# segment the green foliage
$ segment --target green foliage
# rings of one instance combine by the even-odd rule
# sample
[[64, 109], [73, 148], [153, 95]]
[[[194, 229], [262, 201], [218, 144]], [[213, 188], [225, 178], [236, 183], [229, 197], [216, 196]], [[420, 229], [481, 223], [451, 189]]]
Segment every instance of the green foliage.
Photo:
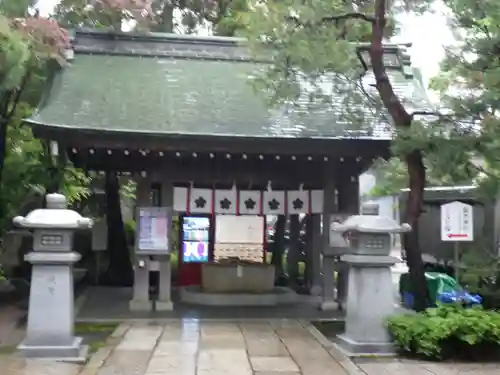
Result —
[[408, 187], [408, 176], [406, 166], [399, 158], [393, 157], [386, 161], [382, 159], [376, 161], [373, 167], [373, 172], [376, 179], [376, 184], [368, 194], [371, 197], [381, 197], [400, 194], [401, 190]]
[[122, 21], [133, 21], [140, 25], [144, 23], [150, 22], [152, 15], [152, 0], [99, 0], [91, 2], [87, 0], [62, 0], [57, 6], [55, 10], [55, 19], [66, 28], [100, 28], [121, 30], [122, 26]]
[[[448, 154], [453, 152], [461, 163], [449, 164], [451, 169], [462, 165], [475, 172], [475, 181], [480, 186], [481, 195], [492, 198], [498, 194], [500, 187], [500, 161], [498, 157], [500, 150], [500, 121], [499, 116], [500, 104], [500, 63], [498, 57], [500, 53], [500, 30], [498, 26], [500, 21], [500, 3], [490, 0], [478, 2], [469, 0], [444, 0], [445, 5], [452, 11], [451, 26], [457, 39], [455, 44], [447, 48], [445, 59], [442, 64], [442, 73], [432, 81], [432, 87], [441, 94], [441, 102], [450, 112], [445, 121], [441, 121], [442, 128], [449, 129], [446, 138], [454, 144], [461, 144], [460, 148], [443, 148], [443, 142], [434, 144], [434, 149], [438, 150], [442, 148]], [[472, 162], [473, 157], [483, 161], [479, 167]]]
[[94, 1], [90, 4], [89, 0], [62, 0], [56, 8], [55, 17], [60, 23], [69, 28], [82, 27], [113, 29], [118, 30], [122, 29], [122, 21], [128, 21], [127, 26], [132, 28], [136, 31], [146, 31], [190, 34], [195, 33], [200, 25], [211, 24], [213, 34], [217, 35], [232, 36], [242, 26], [236, 14], [248, 10], [248, 0], [223, 0], [213, 1], [195, 0], [187, 1], [179, 0], [175, 1], [163, 0], [104, 0]]
[[[462, 152], [452, 153], [446, 154], [454, 148], [449, 144], [442, 148], [443, 153], [427, 153], [424, 159], [424, 163], [427, 171], [427, 186], [444, 186], [471, 185], [478, 176], [478, 171], [472, 168], [466, 166], [471, 157]], [[386, 161], [382, 159], [375, 161], [373, 168], [373, 172], [377, 179], [377, 183], [368, 194], [372, 197], [380, 197], [400, 194], [402, 189], [408, 188], [408, 175], [406, 166], [399, 157], [393, 157]], [[461, 159], [466, 158], [466, 160]]]
[[[0, 188], [0, 233], [10, 226], [11, 220], [28, 192], [34, 188], [44, 191], [51, 182], [51, 176], [47, 173], [48, 167], [46, 150], [40, 141], [34, 138], [29, 127], [23, 126], [22, 119], [27, 117], [32, 112], [27, 104], [20, 104], [8, 127], [7, 148], [2, 184]], [[62, 170], [63, 176], [61, 190], [70, 203], [81, 200], [87, 197], [89, 193], [87, 186], [91, 181], [83, 172], [68, 165]]]
[[137, 185], [135, 181], [131, 179], [127, 179], [124, 183], [122, 180], [120, 186], [121, 184], [120, 192], [122, 196], [129, 199], [134, 199], [135, 201], [136, 193], [136, 189]]
[[495, 278], [498, 274], [500, 270], [500, 259], [497, 253], [491, 250], [491, 245], [485, 241], [481, 241], [480, 237], [473, 246], [462, 246], [461, 251], [461, 262], [465, 265], [465, 269], [461, 273], [460, 277], [463, 284], [470, 291], [480, 293], [484, 291], [482, 287], [487, 288], [491, 286], [484, 282], [486, 280]]
[[37, 0], [2, 0], [0, 3], [0, 13], [10, 18], [22, 18], [26, 16], [30, 8], [37, 4]]
[[395, 316], [390, 318], [388, 324], [389, 331], [399, 349], [404, 352], [431, 358], [443, 358], [460, 356], [465, 351], [472, 352], [479, 349], [484, 350], [487, 346], [488, 350], [497, 351], [500, 347], [500, 313], [492, 311], [486, 311], [479, 307], [467, 308], [457, 305], [442, 305], [436, 308], [430, 308], [421, 313]]
[[[483, 299], [483, 305], [485, 309], [500, 309], [500, 285], [498, 282], [500, 274], [500, 258], [496, 250], [491, 246], [491, 242], [478, 237], [478, 239], [474, 245], [466, 246], [462, 246], [460, 260], [464, 267], [460, 275], [461, 282], [465, 289], [472, 293], [480, 294]], [[489, 234], [483, 238], [492, 238]], [[489, 231], [490, 227], [486, 227], [485, 232]]]
[[[257, 91], [265, 97], [271, 105], [296, 109], [298, 113], [310, 113], [317, 110], [323, 117], [326, 113], [331, 114], [332, 127], [338, 128], [341, 134], [346, 130], [357, 130], [372, 131], [372, 122], [390, 123], [389, 116], [378, 95], [370, 95], [361, 78], [366, 73], [356, 52], [359, 43], [369, 44], [372, 34], [372, 24], [366, 20], [374, 14], [373, 8], [374, 2], [333, 0], [308, 1], [296, 0], [276, 1], [266, 1], [265, 6], [259, 0], [251, 1], [248, 12], [241, 12], [237, 15], [239, 22], [246, 27], [239, 33], [248, 39], [250, 47], [257, 56], [273, 56], [273, 63], [266, 67], [255, 77], [254, 81]], [[396, 28], [393, 17], [401, 8], [393, 5], [388, 11], [389, 26], [384, 29], [384, 34], [388, 37], [392, 36]], [[428, 1], [418, 0], [412, 2], [412, 8], [416, 10], [416, 5], [428, 3]], [[408, 5], [409, 1], [397, 2]], [[334, 17], [344, 16], [339, 20]]]
[[17, 87], [26, 73], [26, 67], [31, 55], [29, 43], [22, 34], [12, 28], [10, 20], [0, 14], [0, 73], [1, 77], [0, 86], [0, 95], [4, 95], [5, 92], [9, 92]]
[[[255, 1], [250, 6], [250, 11], [238, 15], [246, 27], [242, 33], [248, 39], [250, 47], [256, 55], [267, 55], [272, 54], [274, 63], [255, 78], [255, 85], [272, 105], [290, 104], [299, 106], [304, 100], [308, 103], [309, 110], [335, 106], [336, 110], [341, 108], [346, 109], [345, 115], [361, 126], [362, 119], [353, 120], [360, 111], [348, 112], [349, 104], [362, 102], [364, 98], [363, 94], [357, 87], [357, 80], [363, 71], [352, 42], [366, 39], [370, 35], [365, 21], [355, 20], [349, 21], [345, 37], [340, 37], [344, 32], [344, 26], [337, 27], [333, 22], [320, 23], [322, 17], [342, 14], [348, 11], [346, 3], [340, 0], [326, 0], [311, 2], [289, 0], [287, 1], [270, 1], [264, 6]], [[332, 89], [339, 93], [343, 93], [345, 103], [331, 103], [330, 86], [322, 84], [326, 74], [334, 81]], [[308, 92], [304, 93], [304, 81], [310, 85]], [[315, 25], [313, 26], [301, 26], [296, 23]], [[297, 21], [289, 19], [292, 15]]]

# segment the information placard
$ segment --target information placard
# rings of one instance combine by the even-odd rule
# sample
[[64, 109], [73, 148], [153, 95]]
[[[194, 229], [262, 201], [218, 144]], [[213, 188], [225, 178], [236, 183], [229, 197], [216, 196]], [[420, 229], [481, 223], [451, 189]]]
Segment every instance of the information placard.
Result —
[[215, 241], [218, 245], [222, 243], [227, 244], [231, 243], [234, 244], [262, 244], [264, 241], [264, 216], [244, 215], [245, 216], [227, 215], [216, 215], [216, 219], [215, 228], [216, 232], [215, 237]]
[[169, 239], [171, 224], [171, 208], [167, 207], [138, 207], [137, 211], [137, 228], [136, 251], [141, 253], [166, 254], [170, 253]]
[[473, 206], [457, 201], [441, 205], [441, 241], [458, 242], [473, 241], [474, 234], [473, 221], [474, 217]]

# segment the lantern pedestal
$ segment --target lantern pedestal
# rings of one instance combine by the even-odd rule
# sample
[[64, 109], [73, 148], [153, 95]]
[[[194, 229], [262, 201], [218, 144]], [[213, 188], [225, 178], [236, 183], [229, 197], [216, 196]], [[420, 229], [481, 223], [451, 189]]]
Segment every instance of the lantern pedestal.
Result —
[[380, 354], [387, 354], [394, 353], [394, 348], [386, 327], [386, 319], [394, 313], [394, 305], [391, 266], [396, 263], [398, 259], [388, 256], [370, 256], [349, 254], [341, 257], [342, 261], [349, 266], [348, 287], [346, 310], [346, 321], [345, 332], [337, 337], [339, 343], [347, 352], [355, 354], [369, 353]]
[[82, 338], [74, 337], [74, 288], [73, 265], [82, 258], [79, 254], [72, 251], [73, 234], [76, 229], [90, 229], [93, 223], [91, 219], [83, 218], [76, 212], [68, 209], [65, 197], [58, 194], [49, 194], [46, 198], [47, 208], [34, 210], [25, 217], [14, 217], [14, 223], [18, 226], [33, 230], [33, 251], [25, 256], [25, 260], [32, 264], [32, 269], [26, 338], [17, 348], [24, 357], [49, 359], [85, 363], [88, 348], [82, 345]]
[[356, 215], [349, 218], [343, 223], [333, 223], [331, 227], [332, 232], [348, 233], [350, 242], [349, 253], [342, 255], [341, 260], [348, 268], [348, 285], [346, 309], [345, 332], [337, 337], [337, 341], [347, 355], [374, 354], [391, 354], [395, 352], [387, 327], [386, 319], [395, 313], [395, 306], [391, 268], [398, 260], [390, 256], [391, 248], [391, 234], [406, 232], [412, 229], [406, 224], [401, 225], [390, 218], [386, 217], [366, 215]]
[[33, 252], [26, 255], [25, 260], [33, 264], [26, 338], [17, 348], [24, 357], [65, 359], [79, 362], [85, 361], [87, 348], [82, 345], [82, 338], [74, 337], [74, 311], [73, 264], [77, 262], [81, 256], [75, 252], [63, 253], [41, 253]]

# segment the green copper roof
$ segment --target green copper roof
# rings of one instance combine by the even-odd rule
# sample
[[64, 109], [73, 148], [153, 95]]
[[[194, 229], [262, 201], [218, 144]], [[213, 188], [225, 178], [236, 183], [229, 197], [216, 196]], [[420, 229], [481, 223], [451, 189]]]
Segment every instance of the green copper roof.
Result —
[[[334, 109], [299, 115], [293, 112], [271, 110], [250, 84], [251, 75], [264, 65], [250, 60], [242, 48], [228, 38], [193, 38], [149, 36], [123, 40], [110, 39], [101, 33], [86, 33], [79, 40], [77, 34], [74, 60], [57, 75], [48, 100], [40, 111], [28, 121], [52, 126], [82, 129], [168, 134], [217, 135], [257, 137], [312, 137], [329, 138], [347, 135], [351, 125]], [[413, 99], [425, 99], [421, 86], [404, 77], [401, 73], [395, 73], [394, 83], [398, 92]], [[365, 122], [365, 128], [370, 129], [376, 128], [382, 117], [370, 115]], [[334, 98], [338, 108], [342, 106], [342, 98]]]

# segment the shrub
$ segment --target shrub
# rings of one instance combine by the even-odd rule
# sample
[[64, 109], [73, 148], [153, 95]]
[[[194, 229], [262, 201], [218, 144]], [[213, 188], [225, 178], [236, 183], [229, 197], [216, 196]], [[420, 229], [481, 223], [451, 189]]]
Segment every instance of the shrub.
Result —
[[388, 322], [388, 328], [390, 333], [399, 349], [406, 353], [429, 358], [440, 359], [456, 358], [473, 360], [493, 357], [500, 353], [500, 313], [484, 310], [480, 307], [465, 308], [460, 305], [441, 305], [435, 308], [430, 308], [421, 313], [391, 317]]

